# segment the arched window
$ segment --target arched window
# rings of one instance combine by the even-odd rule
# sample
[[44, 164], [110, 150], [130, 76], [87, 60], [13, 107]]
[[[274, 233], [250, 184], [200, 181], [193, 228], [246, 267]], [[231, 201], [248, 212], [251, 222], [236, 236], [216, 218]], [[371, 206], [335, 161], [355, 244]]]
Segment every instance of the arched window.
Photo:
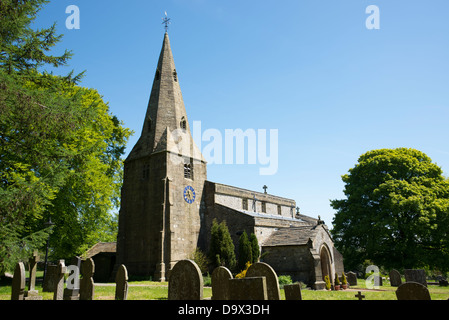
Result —
[[157, 68], [155, 78], [156, 80], [160, 80], [161, 76], [160, 70], [158, 69]]
[[184, 166], [184, 177], [190, 179], [192, 179], [193, 174], [192, 165], [189, 163], [185, 163]]
[[175, 70], [174, 68], [173, 75], [174, 81], [177, 82], [178, 81], [177, 74], [176, 68]]
[[186, 130], [187, 123], [185, 117], [182, 117], [180, 124], [181, 129]]

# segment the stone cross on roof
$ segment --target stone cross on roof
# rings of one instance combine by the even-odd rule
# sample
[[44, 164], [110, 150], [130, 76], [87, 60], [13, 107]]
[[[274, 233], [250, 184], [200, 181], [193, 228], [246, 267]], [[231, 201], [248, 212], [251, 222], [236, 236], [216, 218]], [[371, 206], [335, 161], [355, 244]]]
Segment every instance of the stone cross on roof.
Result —
[[266, 193], [267, 195], [267, 188], [268, 188], [265, 184], [263, 187], [265, 195]]

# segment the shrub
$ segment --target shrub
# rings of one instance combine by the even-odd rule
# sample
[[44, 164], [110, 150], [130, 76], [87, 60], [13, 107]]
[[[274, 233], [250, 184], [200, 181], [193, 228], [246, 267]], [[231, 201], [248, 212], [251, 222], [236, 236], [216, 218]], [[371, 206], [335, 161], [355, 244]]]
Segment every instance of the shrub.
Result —
[[245, 269], [240, 272], [240, 273], [235, 276], [235, 278], [240, 279], [245, 278], [248, 268], [251, 266], [251, 263], [248, 261], [245, 266]]
[[290, 275], [281, 275], [278, 277], [278, 281], [281, 289], [285, 285], [292, 284], [293, 282]]
[[328, 275], [327, 274], [324, 278], [325, 282], [325, 286], [327, 290], [330, 290], [331, 289], [331, 285], [330, 280]]

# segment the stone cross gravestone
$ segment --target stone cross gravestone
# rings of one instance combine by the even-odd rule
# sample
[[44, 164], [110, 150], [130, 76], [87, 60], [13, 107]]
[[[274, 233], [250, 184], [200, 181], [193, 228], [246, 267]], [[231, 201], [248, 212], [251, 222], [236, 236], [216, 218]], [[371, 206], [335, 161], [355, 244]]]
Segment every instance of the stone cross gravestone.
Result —
[[168, 293], [168, 300], [201, 300], [203, 297], [203, 278], [200, 270], [198, 266], [194, 261], [190, 260], [182, 260], [177, 262], [171, 271], [169, 278]]
[[23, 262], [18, 262], [15, 269], [13, 277], [12, 285], [11, 300], [24, 300], [25, 286], [25, 268]]
[[284, 289], [285, 295], [286, 300], [302, 300], [301, 289], [301, 285], [298, 283], [293, 283], [295, 284], [284, 285]]
[[28, 292], [32, 292], [36, 291], [37, 292], [35, 289], [36, 275], [37, 264], [39, 261], [39, 256], [36, 250], [33, 254], [33, 255], [29, 260], [29, 269], [30, 275], [29, 279]]
[[357, 277], [356, 273], [355, 273], [351, 271], [347, 273], [346, 274], [347, 281], [350, 286], [356, 286], [357, 284]]
[[63, 300], [64, 288], [64, 276], [67, 270], [64, 260], [59, 260], [59, 262], [57, 266], [57, 275], [55, 285], [53, 300]]
[[229, 291], [229, 282], [228, 280], [233, 278], [232, 274], [226, 267], [220, 266], [215, 268], [211, 276], [212, 290], [212, 300], [230, 300]]
[[357, 298], [358, 298], [359, 301], [362, 301], [365, 297], [365, 295], [362, 295], [361, 291], [358, 291], [358, 294], [354, 296]]
[[397, 287], [401, 285], [402, 283], [401, 277], [400, 273], [397, 270], [393, 269], [392, 269], [389, 274], [391, 287], [392, 286]]
[[280, 292], [278, 279], [277, 275], [272, 267], [266, 263], [262, 262], [258, 262], [251, 265], [247, 270], [246, 277], [265, 277], [266, 279], [267, 292], [268, 296], [268, 300], [280, 300]]
[[398, 300], [431, 300], [430, 294], [428, 288], [425, 286], [419, 283], [415, 282], [407, 282], [402, 284], [401, 284], [396, 291], [396, 295]]
[[39, 258], [38, 253], [37, 251], [34, 251], [33, 255], [29, 260], [29, 273], [30, 271], [29, 280], [28, 291], [25, 292], [25, 300], [42, 300], [43, 298], [44, 297], [38, 295], [38, 291], [35, 288], [36, 276], [37, 262], [39, 262]]
[[81, 262], [81, 272], [82, 278], [80, 282], [80, 296], [79, 300], [93, 300], [94, 298], [94, 282], [93, 277], [95, 270], [95, 265], [91, 257]]
[[421, 269], [405, 269], [404, 272], [406, 282], [416, 282], [421, 284], [427, 287], [427, 282], [426, 277], [425, 270]]
[[229, 290], [230, 300], [268, 300], [267, 288], [266, 281], [266, 277], [247, 277], [240, 279], [229, 279]]
[[115, 279], [116, 283], [115, 300], [127, 300], [128, 288], [128, 273], [126, 268], [123, 264], [119, 266]]

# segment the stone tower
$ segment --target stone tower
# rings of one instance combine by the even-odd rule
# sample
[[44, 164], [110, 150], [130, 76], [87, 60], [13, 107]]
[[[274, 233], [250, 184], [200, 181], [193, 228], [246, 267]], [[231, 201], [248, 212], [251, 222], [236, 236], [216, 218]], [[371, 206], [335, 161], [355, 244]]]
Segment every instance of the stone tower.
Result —
[[163, 43], [154, 78], [153, 84], [140, 138], [125, 161], [124, 168], [124, 177], [121, 195], [121, 206], [119, 216], [119, 230], [117, 240], [117, 258], [116, 265], [125, 264], [130, 275], [151, 276], [157, 281], [165, 281], [169, 271], [177, 261], [187, 258], [197, 247], [201, 223], [200, 214], [204, 183], [206, 179], [206, 163], [201, 153], [193, 141], [170, 45], [168, 34], [165, 33]]

